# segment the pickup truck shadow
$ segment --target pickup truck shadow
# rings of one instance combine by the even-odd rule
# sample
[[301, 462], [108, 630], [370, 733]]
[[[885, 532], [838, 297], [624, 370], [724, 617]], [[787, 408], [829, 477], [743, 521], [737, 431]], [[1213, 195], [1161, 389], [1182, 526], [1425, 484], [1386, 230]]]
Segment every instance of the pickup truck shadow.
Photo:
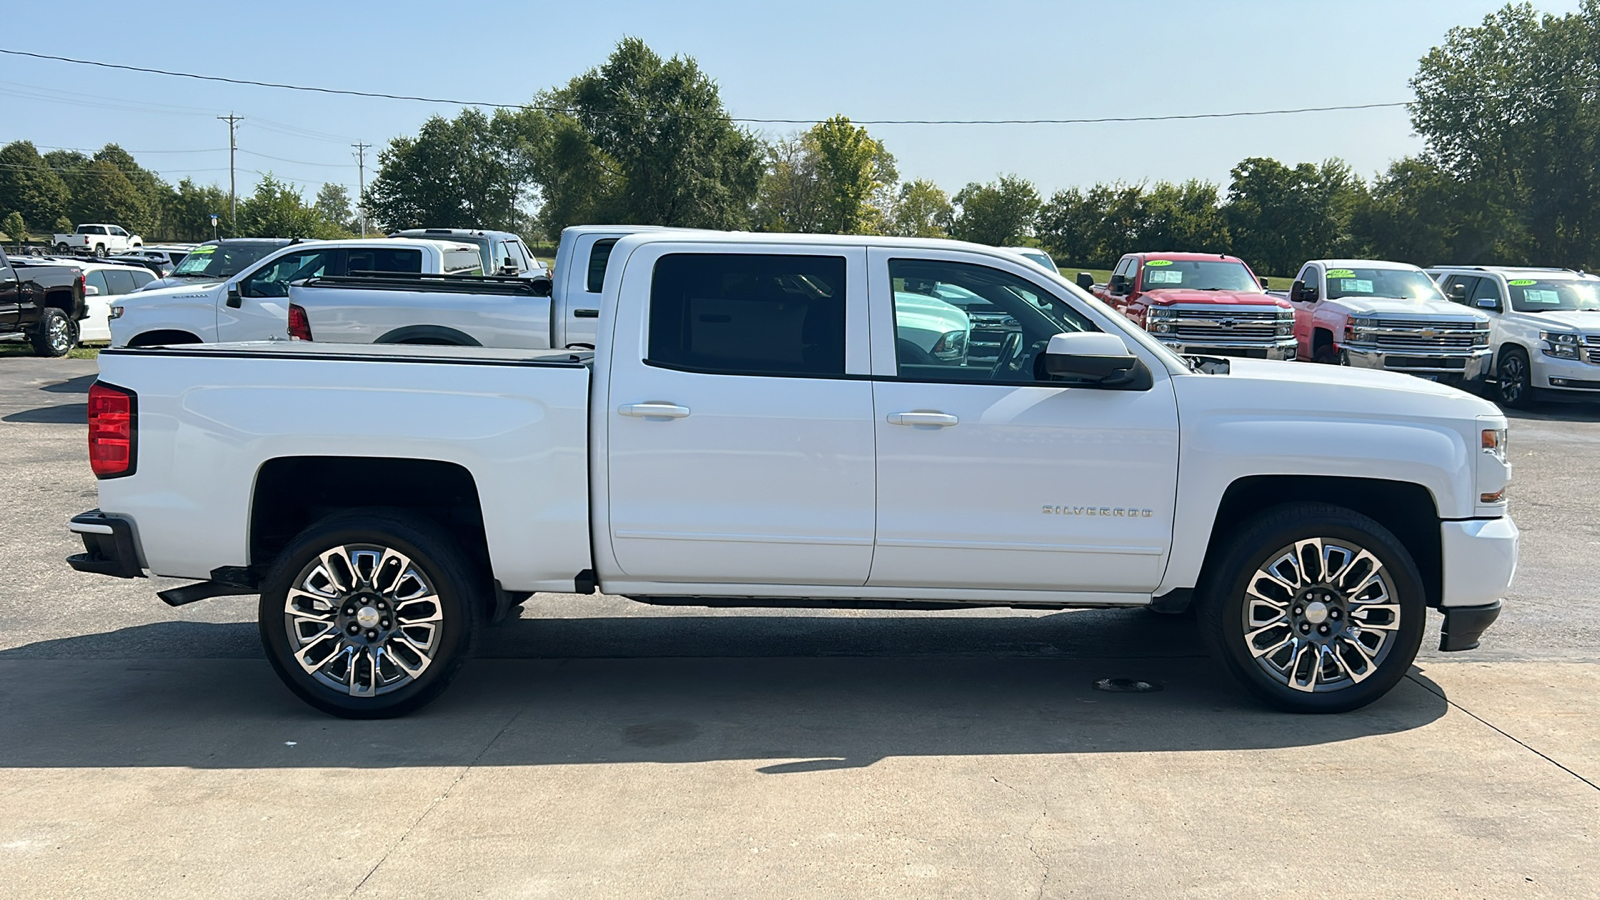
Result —
[[64, 424], [85, 425], [87, 421], [87, 403], [43, 407], [21, 411], [0, 417], [0, 421], [15, 423], [44, 424]]
[[41, 391], [53, 393], [64, 393], [87, 394], [90, 388], [99, 376], [95, 374], [88, 374], [72, 378], [67, 380], [46, 385], [40, 388]]
[[[1364, 710], [1337, 716], [1292, 716], [1269, 711], [1248, 700], [1216, 663], [1196, 651], [1184, 625], [1134, 610], [1008, 618], [951, 616], [699, 615], [520, 620], [484, 642], [484, 652], [437, 703], [406, 719], [360, 722], [328, 718], [301, 704], [281, 686], [260, 655], [252, 625], [168, 622], [0, 651], [0, 767], [132, 767], [263, 768], [319, 766], [375, 768], [450, 765], [516, 766], [737, 760], [773, 777], [862, 766], [898, 756], [1200, 751], [1299, 747], [1316, 754], [1343, 752], [1328, 745], [1423, 727], [1445, 714], [1444, 692], [1416, 671], [1389, 695]], [[1106, 692], [1095, 683], [1114, 678], [1139, 680], [1159, 689], [1151, 692]]]

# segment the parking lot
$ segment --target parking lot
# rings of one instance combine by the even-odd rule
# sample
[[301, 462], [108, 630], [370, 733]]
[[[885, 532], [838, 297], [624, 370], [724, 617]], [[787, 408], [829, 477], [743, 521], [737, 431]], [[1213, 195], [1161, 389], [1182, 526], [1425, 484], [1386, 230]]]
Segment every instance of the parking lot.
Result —
[[[1134, 610], [919, 613], [669, 609], [607, 597], [541, 596], [487, 635], [477, 658], [440, 702], [402, 721], [354, 722], [323, 717], [293, 698], [271, 673], [255, 638], [253, 598], [221, 598], [171, 610], [153, 596], [167, 582], [119, 581], [72, 572], [62, 560], [79, 549], [64, 521], [97, 504], [85, 454], [84, 401], [95, 361], [0, 358], [0, 542], [9, 575], [0, 585], [0, 892], [6, 896], [1011, 897], [1015, 896], [1572, 897], [1600, 895], [1600, 403], [1512, 414], [1513, 514], [1523, 531], [1521, 570], [1503, 616], [1477, 652], [1443, 655], [1426, 648], [1408, 680], [1377, 704], [1344, 716], [1286, 716], [1254, 706], [1191, 638], [1185, 621]], [[1102, 678], [1141, 679], [1162, 689], [1142, 694], [1096, 690]], [[1436, 615], [1424, 648], [1438, 644]]]

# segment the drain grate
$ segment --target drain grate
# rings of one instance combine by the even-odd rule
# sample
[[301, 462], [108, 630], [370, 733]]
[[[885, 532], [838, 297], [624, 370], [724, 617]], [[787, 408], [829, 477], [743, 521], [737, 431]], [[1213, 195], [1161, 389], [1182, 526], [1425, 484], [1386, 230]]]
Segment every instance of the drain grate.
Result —
[[1164, 686], [1161, 682], [1124, 678], [1104, 678], [1094, 682], [1093, 688], [1100, 691], [1115, 693], [1150, 693], [1162, 691]]

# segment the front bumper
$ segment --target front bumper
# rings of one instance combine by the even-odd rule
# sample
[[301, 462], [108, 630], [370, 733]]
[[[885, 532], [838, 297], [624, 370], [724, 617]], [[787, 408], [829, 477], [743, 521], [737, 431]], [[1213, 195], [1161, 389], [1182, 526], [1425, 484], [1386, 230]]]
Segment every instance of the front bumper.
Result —
[[1418, 375], [1454, 377], [1466, 381], [1479, 381], [1485, 378], [1491, 367], [1492, 351], [1486, 348], [1465, 353], [1457, 351], [1443, 352], [1378, 350], [1344, 344], [1343, 348], [1348, 364], [1354, 367], [1380, 369]]
[[[1600, 364], [1590, 363], [1583, 360], [1564, 359], [1538, 354], [1531, 362], [1533, 387], [1566, 392], [1574, 395], [1588, 393], [1600, 398]], [[1584, 354], [1593, 353], [1600, 359], [1600, 350], [1589, 350], [1586, 346]]]
[[1186, 342], [1156, 335], [1158, 341], [1180, 355], [1187, 356], [1196, 355], [1238, 357], [1274, 360], [1291, 360], [1296, 358], [1299, 343], [1292, 337], [1269, 344], [1252, 341], [1232, 341], [1218, 340], [1199, 342]]
[[1441, 610], [1445, 615], [1445, 628], [1439, 649], [1448, 651], [1475, 649], [1482, 633], [1498, 618], [1502, 597], [1513, 581], [1518, 560], [1519, 531], [1512, 518], [1508, 517], [1447, 521], [1441, 523], [1441, 544], [1443, 571]]
[[144, 577], [135, 543], [132, 523], [125, 519], [103, 514], [97, 509], [73, 517], [69, 523], [69, 529], [83, 540], [86, 552], [68, 557], [67, 562], [77, 571], [123, 578]]

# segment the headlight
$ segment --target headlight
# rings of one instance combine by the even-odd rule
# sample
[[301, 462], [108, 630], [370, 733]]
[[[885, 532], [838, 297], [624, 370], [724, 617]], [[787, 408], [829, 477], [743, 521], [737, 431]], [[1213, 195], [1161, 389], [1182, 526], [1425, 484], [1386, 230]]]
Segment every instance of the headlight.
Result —
[[1544, 343], [1542, 351], [1545, 355], [1557, 358], [1575, 360], [1580, 358], [1580, 337], [1577, 333], [1541, 331], [1540, 338]]
[[1175, 309], [1164, 307], [1152, 307], [1147, 309], [1146, 315], [1148, 319], [1166, 319], [1175, 317], [1177, 313]]
[[1367, 329], [1377, 327], [1377, 320], [1372, 318], [1360, 317], [1354, 317], [1349, 320], [1350, 326], [1356, 329]]
[[123, 306], [117, 305], [109, 308], [108, 319], [117, 319], [121, 317], [123, 313]]
[[934, 345], [930, 353], [936, 358], [943, 360], [953, 360], [962, 358], [965, 352], [967, 343], [967, 331], [952, 331], [942, 335]]
[[1481, 454], [1477, 468], [1477, 481], [1480, 505], [1503, 503], [1506, 497], [1506, 489], [1511, 477], [1511, 468], [1507, 461], [1507, 428], [1501, 427], [1481, 429]]

